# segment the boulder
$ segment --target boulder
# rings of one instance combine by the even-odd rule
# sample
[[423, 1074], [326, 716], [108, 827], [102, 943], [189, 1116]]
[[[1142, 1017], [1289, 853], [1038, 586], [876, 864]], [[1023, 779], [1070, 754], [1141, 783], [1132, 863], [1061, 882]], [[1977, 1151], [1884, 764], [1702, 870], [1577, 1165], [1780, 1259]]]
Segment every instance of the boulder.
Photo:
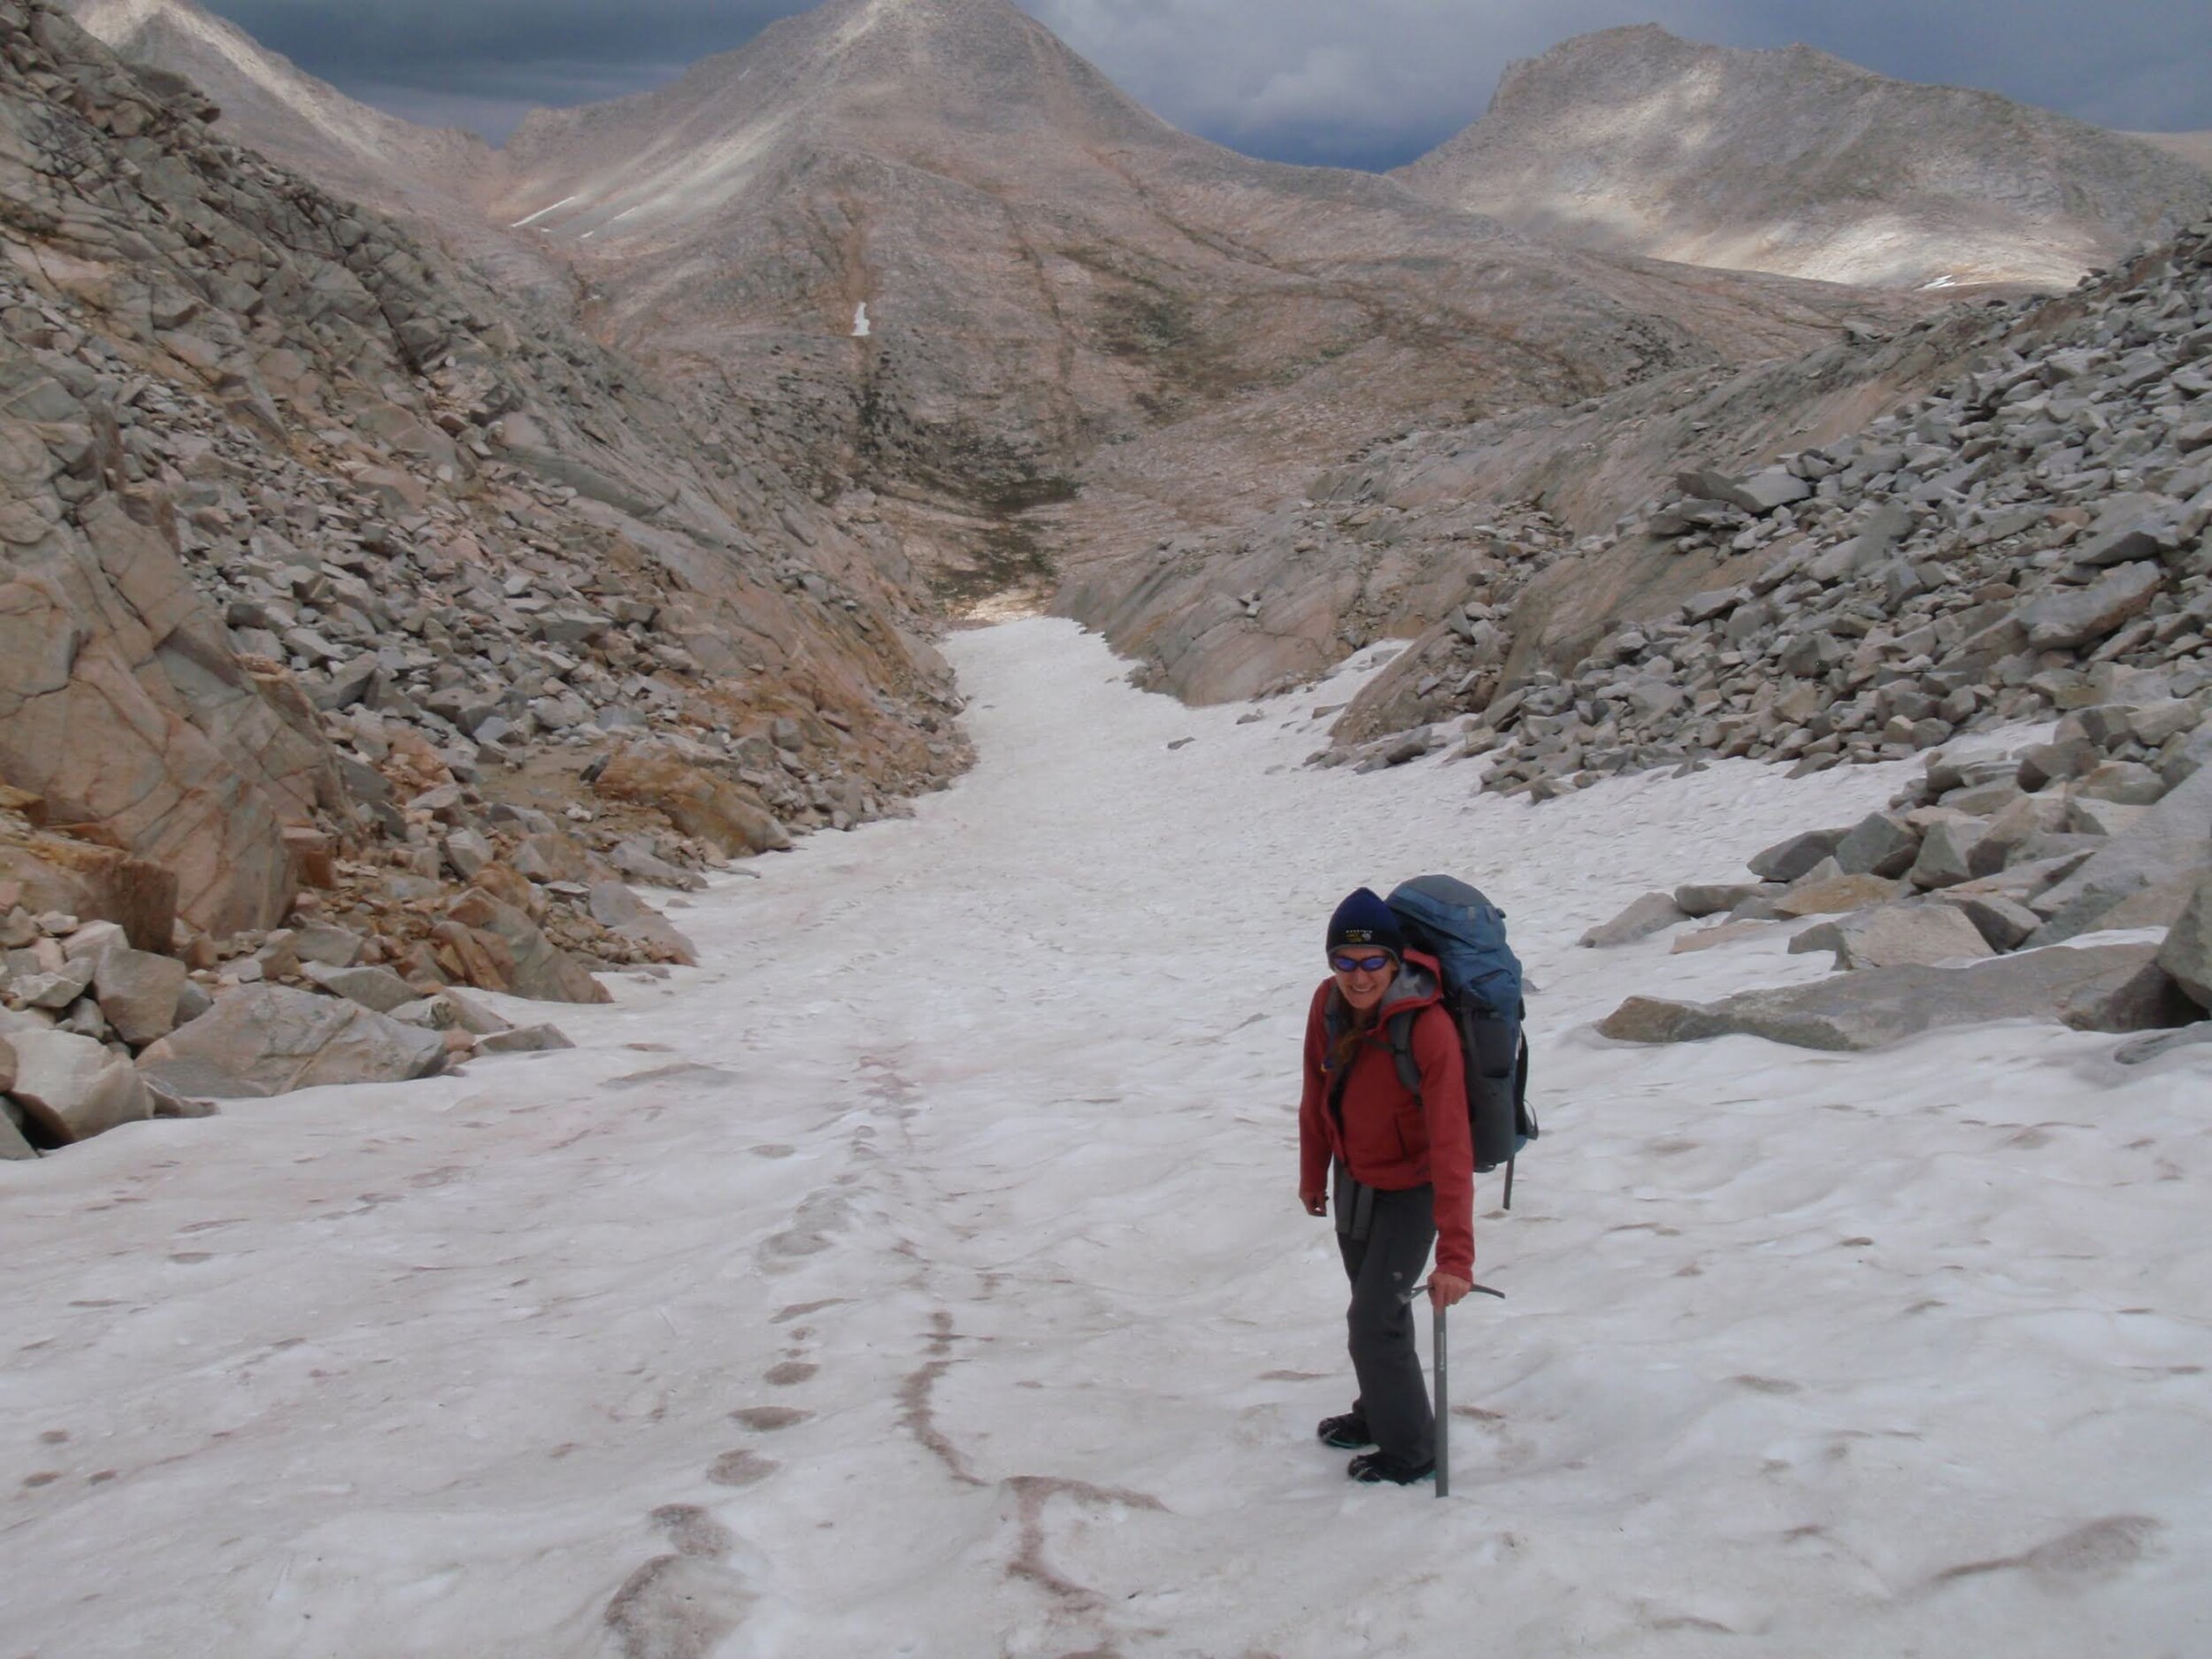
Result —
[[2033, 836], [2063, 832], [2071, 819], [2073, 804], [2066, 796], [2055, 793], [2022, 796], [1991, 818], [1983, 837], [1976, 845], [1969, 859], [1978, 879], [2004, 870], [2015, 851]]
[[403, 1005], [418, 1000], [418, 993], [405, 980], [386, 968], [365, 965], [334, 967], [313, 962], [303, 963], [304, 976], [334, 994], [380, 1014], [390, 1014]]
[[176, 959], [117, 946], [99, 956], [92, 987], [103, 1013], [119, 1038], [134, 1048], [141, 1048], [167, 1034], [175, 1025], [180, 999], [189, 979], [185, 964]]
[[1987, 833], [1985, 825], [1971, 819], [1945, 819], [1930, 826], [1922, 841], [1920, 851], [1909, 873], [1912, 884], [1925, 890], [1957, 886], [1974, 878], [1973, 855], [1977, 846]]
[[311, 1087], [410, 1080], [434, 1074], [444, 1067], [445, 1046], [439, 1034], [410, 1027], [350, 1002], [282, 987], [254, 986], [224, 994], [209, 1012], [155, 1044], [140, 1059], [147, 1078], [179, 1094], [227, 1099], [266, 1097]]
[[1613, 1041], [1647, 1044], [1696, 1041], [1722, 1033], [1723, 1027], [1710, 1018], [1701, 1005], [1639, 995], [1629, 998], [1595, 1027], [1600, 1034]]
[[2146, 887], [2120, 900], [2097, 919], [2097, 931], [2103, 932], [2156, 929], [2163, 933], [2176, 926], [2189, 909], [2199, 879], [2195, 876], [2185, 876], [2170, 881]]
[[589, 900], [591, 914], [600, 924], [625, 938], [661, 947], [684, 964], [696, 964], [696, 949], [690, 940], [625, 885], [614, 882], [602, 882], [592, 885]]
[[785, 849], [791, 845], [789, 835], [757, 796], [738, 784], [691, 765], [659, 747], [632, 743], [612, 756], [592, 784], [596, 792], [608, 798], [657, 807], [683, 833], [711, 841], [727, 856]]
[[2001, 952], [2015, 949], [2042, 925], [2042, 918], [2021, 902], [1997, 894], [1955, 896], [1955, 889], [1942, 901], [1965, 917], [1993, 950]]
[[636, 881], [687, 891], [702, 891], [706, 886], [705, 879], [695, 872], [671, 864], [657, 854], [652, 843], [641, 837], [634, 837], [617, 845], [609, 856], [617, 871]]
[[495, 850], [488, 839], [476, 830], [462, 830], [448, 834], [442, 843], [446, 862], [462, 880], [472, 882], [495, 856]]
[[1746, 992], [1710, 1005], [1632, 997], [1597, 1027], [1601, 1034], [1624, 1041], [1650, 1042], [1699, 1041], [1724, 1034], [1749, 1034], [1798, 1047], [1832, 1051], [1863, 1051], [1886, 1048], [1927, 1030], [2019, 1018], [2054, 1020], [2085, 1030], [2139, 1031], [2173, 1025], [2187, 1017], [2177, 1006], [2186, 1002], [2155, 964], [2156, 948], [2146, 944], [2039, 949], [1959, 967], [1911, 965], [1840, 974], [1811, 985]]
[[2212, 1010], [2212, 873], [2199, 880], [2185, 910], [2171, 927], [2156, 959], [2160, 966], [2199, 1007]]
[[2040, 791], [2054, 783], [2085, 775], [2103, 762], [2102, 750], [2083, 737], [2056, 739], [2048, 743], [2030, 746], [2020, 756], [2016, 776], [2022, 787], [2031, 792]]
[[500, 1035], [515, 1028], [511, 1024], [475, 999], [457, 991], [447, 990], [433, 1000], [442, 1005], [449, 1015], [451, 1025], [477, 1037]]
[[6, 1037], [0, 1035], [0, 1094], [4, 1094], [12, 1088], [17, 1071], [18, 1062], [15, 1051]]
[[82, 924], [63, 941], [64, 956], [69, 961], [91, 960], [96, 962], [107, 951], [120, 947], [128, 948], [127, 933], [119, 924], [107, 920], [95, 920]]
[[1870, 874], [1883, 877], [1902, 877], [1912, 866], [1918, 853], [1921, 836], [1901, 818], [1891, 813], [1876, 812], [1863, 819], [1838, 843], [1832, 854], [1846, 876]]
[[2105, 844], [2069, 876], [2034, 897], [2034, 908], [2049, 918], [2030, 942], [2036, 945], [2055, 943], [2090, 930], [2111, 906], [2142, 888], [2162, 885], [2193, 873], [2212, 870], [2212, 768], [2188, 777], [2169, 793], [2126, 833]]
[[472, 888], [448, 909], [449, 922], [497, 940], [511, 956], [512, 965], [504, 976], [511, 994], [534, 1000], [581, 1003], [611, 1002], [611, 995], [578, 961], [555, 947], [526, 913], [495, 898], [480, 888]]
[[17, 1032], [8, 1040], [15, 1052], [18, 1073], [10, 1092], [50, 1144], [65, 1145], [88, 1139], [125, 1123], [148, 1119], [154, 1114], [154, 1099], [129, 1062], [91, 1039], [62, 1032]]
[[2148, 810], [2147, 805], [2123, 803], [2084, 793], [2067, 799], [2063, 828], [2069, 833], [2109, 838], [2123, 834], [2136, 825]]
[[478, 1052], [487, 1054], [530, 1053], [571, 1049], [575, 1045], [555, 1027], [548, 1024], [530, 1027], [514, 1028], [483, 1037], [476, 1045]]
[[1579, 938], [1578, 945], [1587, 948], [1614, 947], [1639, 941], [1690, 919], [1668, 894], [1652, 892], [1639, 898], [1611, 920], [1589, 930]]
[[64, 1010], [88, 992], [96, 970], [96, 964], [90, 960], [80, 960], [47, 972], [29, 974], [14, 979], [8, 988], [26, 1007], [53, 1011]]
[[1776, 467], [1741, 479], [1711, 469], [1681, 472], [1676, 479], [1677, 486], [1693, 496], [1724, 503], [1749, 513], [1763, 516], [1782, 507], [1809, 499], [1814, 493], [1814, 486], [1785, 469]]
[[2212, 765], [2212, 721], [2208, 721], [2179, 741], [2170, 752], [2163, 750], [2158, 766], [2161, 775], [2170, 787], [2178, 786], [2181, 782]]
[[1902, 883], [1874, 873], [1837, 875], [1801, 884], [1773, 902], [1775, 913], [1784, 918], [1797, 919], [1816, 915], [1835, 915], [1886, 903], [1901, 895]]
[[1832, 949], [1838, 968], [1852, 971], [1980, 959], [1993, 954], [1991, 947], [1971, 920], [1958, 909], [1944, 904], [1906, 903], [1887, 905], [1811, 927], [1793, 936], [1788, 948], [1791, 954]]
[[303, 966], [318, 964], [331, 967], [348, 967], [357, 962], [367, 942], [364, 937], [351, 930], [327, 924], [313, 923], [296, 930], [293, 949]]
[[1709, 884], [1686, 884], [1675, 889], [1672, 896], [1675, 905], [1687, 918], [1699, 918], [1728, 911], [1761, 892], [1764, 884], [1756, 881]]
[[[118, 494], [101, 492], [76, 511], [74, 526], [45, 541], [39, 557], [13, 562], [0, 587], [0, 775], [44, 798], [54, 822], [97, 826], [116, 855], [165, 870], [170, 910], [217, 934], [271, 926], [282, 917], [295, 889], [282, 829], [306, 818], [320, 801], [342, 799], [334, 757], [296, 684], [281, 669], [256, 672], [232, 652], [224, 622], [192, 583], [170, 531], [135, 520]], [[78, 910], [125, 922], [138, 949], [161, 949], [167, 935], [107, 910]]]
[[1847, 828], [1806, 832], [1764, 849], [1749, 860], [1748, 868], [1763, 879], [1787, 883], [1797, 881], [1833, 854], [1848, 832]]
[[2153, 769], [2139, 763], [2108, 760], [2080, 779], [2074, 786], [2077, 799], [2087, 799], [2124, 805], [2147, 806], [2154, 804], [2166, 793], [2166, 781]]
[[2139, 562], [2119, 565], [2085, 588], [2053, 589], [2027, 603], [2018, 615], [2028, 632], [2030, 647], [2037, 649], [2071, 649], [2102, 639], [2147, 609], [2165, 580], [2155, 563]]
[[574, 838], [555, 830], [526, 835], [518, 844], [510, 860], [514, 870], [529, 879], [541, 883], [565, 882], [582, 884], [589, 882], [593, 873], [588, 852]]
[[2135, 1038], [2119, 1047], [2112, 1056], [2121, 1065], [2138, 1065], [2147, 1064], [2171, 1053], [2212, 1043], [2212, 1020], [2206, 1020], [2174, 1030]]
[[1671, 946], [1671, 954], [1685, 954], [1702, 951], [1776, 931], [1778, 924], [1769, 921], [1745, 920], [1741, 921], [1724, 921], [1716, 926], [1695, 931], [1678, 938]]

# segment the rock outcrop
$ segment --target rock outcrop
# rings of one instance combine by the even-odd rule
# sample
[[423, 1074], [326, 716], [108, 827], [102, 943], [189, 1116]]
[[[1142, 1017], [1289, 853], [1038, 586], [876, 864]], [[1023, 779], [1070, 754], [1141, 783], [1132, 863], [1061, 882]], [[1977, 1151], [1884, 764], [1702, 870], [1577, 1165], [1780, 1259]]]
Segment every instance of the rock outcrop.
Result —
[[2066, 298], [1984, 318], [1978, 349], [1952, 357], [1953, 377], [1905, 408], [1754, 471], [1694, 469], [1535, 576], [1502, 625], [1510, 641], [1472, 648], [1459, 630], [1432, 626], [1339, 723], [1348, 759], [1391, 741], [1409, 717], [1432, 725], [1480, 709], [1458, 736], [1464, 749], [1486, 756], [1489, 787], [1544, 793], [1620, 771], [1741, 753], [1816, 766], [1902, 756], [1999, 721], [2027, 718], [2068, 700], [2103, 665], [2168, 673], [2170, 696], [2187, 697], [2212, 674], [2212, 558], [2203, 541], [2212, 506], [2212, 226], [2206, 226]]
[[1698, 44], [1649, 24], [1582, 35], [1509, 68], [1480, 120], [1394, 175], [1434, 200], [1573, 244], [1701, 265], [1766, 271], [1847, 283], [1916, 287], [2016, 281], [2055, 288], [2212, 211], [2212, 179], [2154, 145], [1982, 91], [1893, 81], [1803, 45], [1755, 51]]

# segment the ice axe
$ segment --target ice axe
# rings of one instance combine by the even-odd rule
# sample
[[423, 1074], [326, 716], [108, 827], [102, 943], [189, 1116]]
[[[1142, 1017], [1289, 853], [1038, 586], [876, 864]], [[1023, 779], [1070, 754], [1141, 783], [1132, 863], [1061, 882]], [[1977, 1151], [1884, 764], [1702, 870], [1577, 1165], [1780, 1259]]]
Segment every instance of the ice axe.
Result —
[[[1436, 1498], [1445, 1498], [1449, 1493], [1449, 1417], [1448, 1375], [1447, 1308], [1440, 1302], [1432, 1302], [1433, 1434], [1434, 1485]], [[1505, 1293], [1486, 1286], [1473, 1283], [1470, 1291], [1504, 1300]], [[1425, 1282], [1416, 1292], [1428, 1287]]]

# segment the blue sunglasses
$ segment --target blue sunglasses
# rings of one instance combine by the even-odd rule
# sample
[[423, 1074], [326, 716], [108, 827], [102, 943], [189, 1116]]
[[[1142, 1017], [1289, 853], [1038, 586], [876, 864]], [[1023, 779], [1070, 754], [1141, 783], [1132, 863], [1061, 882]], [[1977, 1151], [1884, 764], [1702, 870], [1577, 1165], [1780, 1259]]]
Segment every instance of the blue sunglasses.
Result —
[[1379, 952], [1372, 955], [1358, 956], [1332, 954], [1329, 958], [1330, 966], [1336, 972], [1348, 973], [1357, 972], [1377, 972], [1394, 963], [1394, 958], [1386, 952]]

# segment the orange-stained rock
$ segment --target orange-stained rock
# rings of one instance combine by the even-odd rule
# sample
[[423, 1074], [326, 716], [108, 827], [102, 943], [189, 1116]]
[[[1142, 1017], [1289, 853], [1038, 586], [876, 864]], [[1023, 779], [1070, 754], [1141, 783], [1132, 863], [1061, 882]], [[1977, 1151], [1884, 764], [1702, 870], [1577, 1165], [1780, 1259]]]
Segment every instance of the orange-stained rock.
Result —
[[281, 919], [296, 888], [282, 829], [342, 797], [334, 757], [287, 675], [264, 680], [247, 674], [231, 650], [223, 626], [188, 580], [172, 545], [105, 496], [82, 507], [83, 530], [58, 526], [35, 546], [12, 548], [0, 592], [0, 770], [14, 787], [42, 795], [49, 822], [99, 825], [130, 852], [175, 872], [180, 910], [196, 924], [218, 933], [267, 926]]
[[35, 913], [57, 910], [86, 919], [110, 920], [123, 927], [134, 949], [166, 953], [172, 947], [178, 905], [178, 879], [173, 871], [109, 848], [42, 833], [21, 841], [0, 841], [0, 879], [20, 887], [19, 902]]
[[604, 797], [656, 807], [683, 833], [712, 841], [727, 855], [779, 850], [791, 845], [787, 833], [756, 795], [741, 785], [695, 767], [661, 748], [634, 743], [611, 757], [593, 786]]
[[526, 913], [495, 898], [480, 888], [472, 888], [447, 909], [448, 922], [436, 930], [442, 941], [448, 940], [447, 927], [456, 926], [503, 944], [510, 956], [510, 982], [506, 987], [483, 986], [487, 989], [505, 988], [518, 995], [536, 1000], [585, 1003], [610, 1002], [610, 995], [579, 962], [552, 944]]

